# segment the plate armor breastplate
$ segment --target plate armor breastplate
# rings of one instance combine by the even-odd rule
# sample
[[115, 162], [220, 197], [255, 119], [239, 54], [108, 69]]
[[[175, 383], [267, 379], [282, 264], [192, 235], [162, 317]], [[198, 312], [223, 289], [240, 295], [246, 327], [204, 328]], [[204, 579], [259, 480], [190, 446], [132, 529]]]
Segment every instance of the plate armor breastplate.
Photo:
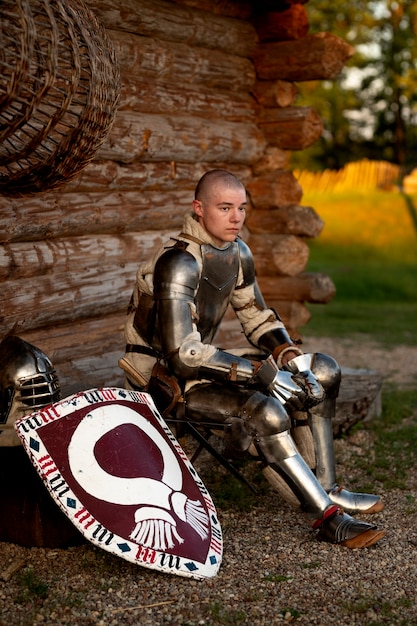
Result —
[[219, 249], [207, 244], [201, 245], [202, 259], [202, 269], [200, 281], [195, 301], [199, 317], [198, 328], [204, 343], [210, 343], [213, 338], [229, 304], [233, 292], [236, 285], [239, 269], [239, 251], [237, 242], [233, 242], [225, 249]]

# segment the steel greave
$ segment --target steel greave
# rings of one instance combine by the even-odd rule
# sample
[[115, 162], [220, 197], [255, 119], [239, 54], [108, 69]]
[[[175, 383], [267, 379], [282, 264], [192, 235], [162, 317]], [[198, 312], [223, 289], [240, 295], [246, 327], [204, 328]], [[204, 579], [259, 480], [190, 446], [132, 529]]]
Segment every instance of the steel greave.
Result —
[[262, 456], [268, 463], [270, 467], [282, 477], [299, 500], [304, 511], [313, 518], [321, 518], [325, 510], [333, 504], [325, 490], [320, 484], [313, 473], [297, 450], [294, 442], [288, 431], [277, 434], [263, 437], [256, 437], [255, 442]]
[[313, 437], [316, 459], [316, 475], [318, 480], [326, 491], [330, 490], [336, 485], [335, 458], [334, 453], [333, 434], [332, 417], [335, 411], [335, 399], [331, 398], [326, 398], [317, 408], [321, 413], [314, 412], [314, 409], [310, 410], [310, 424]]

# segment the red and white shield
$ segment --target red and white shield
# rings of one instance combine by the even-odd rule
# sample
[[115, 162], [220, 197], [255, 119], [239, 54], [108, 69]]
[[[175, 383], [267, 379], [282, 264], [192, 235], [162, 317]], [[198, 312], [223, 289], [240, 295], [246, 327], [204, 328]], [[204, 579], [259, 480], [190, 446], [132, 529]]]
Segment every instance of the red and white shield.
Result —
[[82, 534], [94, 544], [129, 561], [153, 569], [199, 579], [216, 576], [222, 559], [222, 533], [213, 502], [205, 486], [156, 408], [150, 394], [117, 388], [101, 388], [81, 392], [16, 421], [15, 428], [31, 460], [53, 498]]

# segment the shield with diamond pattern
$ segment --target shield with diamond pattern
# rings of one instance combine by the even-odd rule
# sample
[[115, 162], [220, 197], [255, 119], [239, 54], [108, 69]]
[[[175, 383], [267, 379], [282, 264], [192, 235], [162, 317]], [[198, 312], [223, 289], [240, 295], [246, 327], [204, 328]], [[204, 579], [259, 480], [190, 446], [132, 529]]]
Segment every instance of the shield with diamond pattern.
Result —
[[212, 499], [197, 473], [156, 408], [150, 394], [117, 388], [100, 388], [82, 392], [50, 405], [17, 421], [15, 427], [26, 451], [52, 497], [80, 532], [92, 543], [135, 564], [172, 574], [199, 579], [211, 577], [217, 574], [222, 558], [222, 535], [220, 525]]

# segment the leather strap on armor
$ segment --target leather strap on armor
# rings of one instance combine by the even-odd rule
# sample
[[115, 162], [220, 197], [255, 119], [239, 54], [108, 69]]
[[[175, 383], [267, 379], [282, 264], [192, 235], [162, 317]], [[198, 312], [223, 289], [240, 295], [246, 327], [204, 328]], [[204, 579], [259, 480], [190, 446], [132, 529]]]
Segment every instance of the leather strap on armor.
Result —
[[188, 239], [188, 240], [193, 242], [199, 245], [203, 245], [204, 243], [204, 242], [196, 237], [193, 236], [193, 235], [185, 233], [186, 232], [181, 232], [179, 236], [180, 237], [184, 239]]
[[143, 354], [156, 357], [160, 356], [157, 351], [152, 348], [152, 347], [133, 344], [126, 344], [125, 351], [127, 353], [134, 353]]
[[182, 391], [176, 378], [170, 374], [167, 368], [158, 361], [154, 365], [152, 372], [147, 389], [147, 390], [151, 395], [158, 409], [164, 417], [170, 414], [182, 397]]
[[[278, 328], [274, 328], [266, 332], [259, 337], [258, 344], [260, 348], [272, 354], [276, 349], [279, 352], [290, 346], [294, 345], [294, 349], [300, 353], [300, 349], [296, 347], [295, 342], [294, 343], [285, 327], [280, 327]], [[280, 320], [279, 316], [274, 311], [277, 320]]]
[[283, 356], [289, 352], [294, 352], [299, 355], [303, 354], [302, 352], [295, 344], [286, 342], [280, 345], [279, 345], [273, 350], [272, 355], [274, 359], [278, 366], [278, 367], [282, 367], [283, 363], [282, 362]]

